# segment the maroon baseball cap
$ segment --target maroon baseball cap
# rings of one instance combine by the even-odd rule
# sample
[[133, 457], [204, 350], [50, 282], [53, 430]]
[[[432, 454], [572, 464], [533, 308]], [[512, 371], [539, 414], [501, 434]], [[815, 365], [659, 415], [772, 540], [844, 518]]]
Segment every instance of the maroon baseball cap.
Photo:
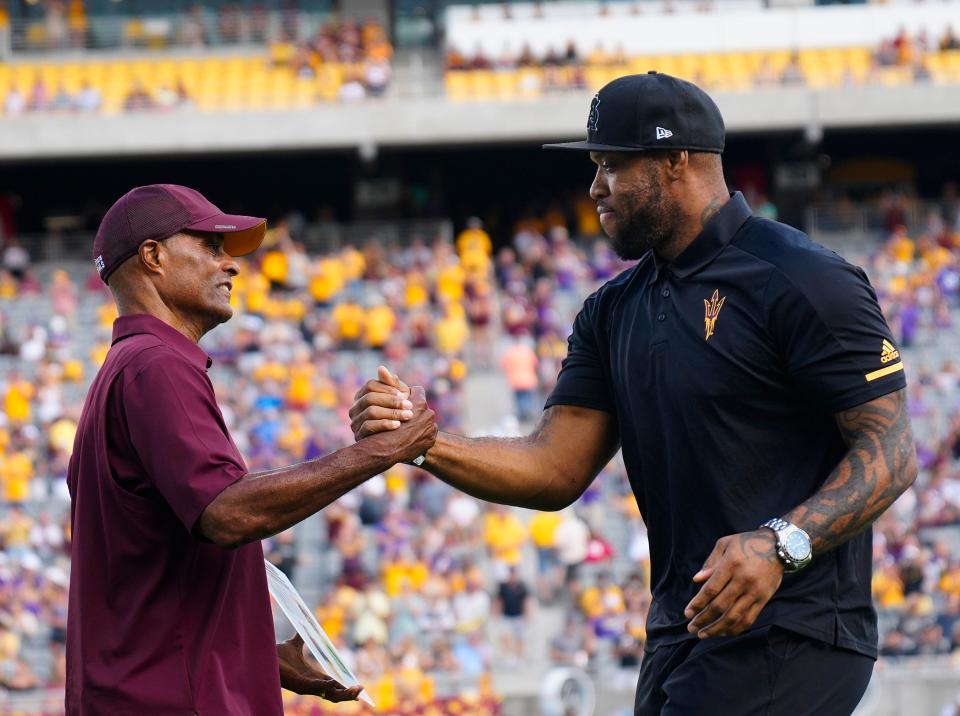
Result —
[[137, 252], [144, 241], [165, 239], [185, 230], [224, 234], [224, 251], [233, 256], [243, 256], [256, 250], [262, 242], [266, 229], [265, 218], [226, 214], [195, 190], [184, 186], [169, 184], [155, 184], [134, 188], [114, 203], [104, 216], [95, 238], [93, 250], [94, 262], [102, 280], [106, 283], [114, 270]]

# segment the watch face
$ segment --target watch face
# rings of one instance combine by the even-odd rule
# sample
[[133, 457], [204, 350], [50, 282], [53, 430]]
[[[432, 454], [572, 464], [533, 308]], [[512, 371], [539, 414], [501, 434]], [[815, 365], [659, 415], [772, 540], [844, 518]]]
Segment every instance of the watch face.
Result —
[[805, 560], [810, 556], [811, 547], [809, 538], [803, 533], [798, 531], [794, 531], [786, 537], [783, 546], [792, 561], [799, 562]]

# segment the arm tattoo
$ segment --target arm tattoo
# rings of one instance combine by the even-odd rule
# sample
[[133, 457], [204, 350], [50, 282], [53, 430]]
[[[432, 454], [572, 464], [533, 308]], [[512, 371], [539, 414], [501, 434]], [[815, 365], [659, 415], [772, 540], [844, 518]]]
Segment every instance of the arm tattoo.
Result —
[[841, 545], [867, 527], [883, 512], [913, 483], [917, 473], [915, 446], [907, 413], [905, 389], [895, 392], [836, 415], [837, 424], [848, 447], [848, 452], [816, 493], [784, 518], [808, 531], [812, 541], [814, 552], [819, 553]]

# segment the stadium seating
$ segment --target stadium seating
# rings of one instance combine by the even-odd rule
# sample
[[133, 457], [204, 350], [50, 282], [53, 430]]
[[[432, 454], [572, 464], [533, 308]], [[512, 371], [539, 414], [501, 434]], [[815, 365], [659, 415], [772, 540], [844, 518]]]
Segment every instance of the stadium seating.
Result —
[[[445, 74], [446, 95], [453, 100], [511, 100], [521, 96], [529, 98], [537, 97], [552, 90], [581, 88], [595, 91], [618, 76], [655, 70], [690, 80], [708, 89], [718, 91], [742, 91], [771, 85], [800, 84], [815, 90], [874, 83], [884, 86], [901, 86], [915, 82], [916, 68], [912, 66], [875, 67], [873, 47], [844, 47], [800, 50], [797, 54], [787, 50], [668, 55], [643, 55], [627, 58], [622, 63], [576, 66], [481, 69], [448, 69]], [[960, 50], [926, 53], [922, 64], [930, 73], [929, 81], [940, 83], [960, 83]], [[797, 77], [792, 81], [785, 74], [791, 63], [796, 63]]]
[[10, 66], [0, 64], [0, 97], [15, 88], [24, 96], [29, 96], [38, 78], [51, 93], [61, 87], [71, 94], [77, 94], [86, 82], [101, 90], [104, 113], [120, 113], [135, 82], [141, 83], [150, 95], [181, 86], [200, 110], [237, 111], [269, 109], [286, 110], [313, 105], [321, 101], [335, 101], [346, 77], [363, 74], [363, 64], [323, 64], [312, 78], [299, 78], [287, 66], [273, 66], [265, 56], [200, 57], [177, 59], [149, 59]]

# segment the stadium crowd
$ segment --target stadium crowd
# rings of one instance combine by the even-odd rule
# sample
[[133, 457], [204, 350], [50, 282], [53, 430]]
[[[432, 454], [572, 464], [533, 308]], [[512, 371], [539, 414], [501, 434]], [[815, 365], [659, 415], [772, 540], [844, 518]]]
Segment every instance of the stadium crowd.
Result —
[[361, 99], [365, 96], [380, 96], [385, 92], [392, 77], [391, 59], [393, 51], [384, 27], [375, 21], [368, 19], [361, 22], [351, 18], [335, 18], [324, 23], [311, 39], [296, 42], [296, 27], [281, 31], [281, 36], [270, 44], [271, 62], [276, 66], [289, 66], [300, 79], [313, 79], [328, 66], [347, 66], [351, 68], [341, 88], [342, 99]]
[[[824, 82], [845, 86], [901, 81], [884, 70], [899, 68], [907, 70], [913, 82], [931, 82], [941, 59], [955, 54], [960, 48], [960, 41], [952, 26], [946, 26], [939, 36], [933, 37], [925, 30], [912, 34], [903, 29], [874, 48], [864, 48], [863, 57], [844, 57], [841, 49], [828, 59], [824, 53], [830, 50], [806, 52], [784, 49], [778, 52], [761, 53], [759, 60], [741, 53], [676, 56], [669, 67], [656, 67], [662, 71], [678, 74], [703, 87], [722, 90], [762, 87], [805, 85], [817, 87]], [[595, 77], [605, 77], [604, 69], [619, 75], [638, 70], [637, 59], [620, 44], [610, 46], [602, 42], [587, 48], [571, 39], [537, 53], [527, 43], [518, 49], [505, 46], [500, 55], [488, 55], [480, 45], [470, 51], [453, 45], [446, 49], [445, 68], [451, 72], [492, 71], [504, 74], [523, 72], [522, 84], [528, 89], [553, 90], [584, 89], [596, 85]], [[665, 58], [647, 56], [646, 62], [652, 67]]]
[[[616, 458], [574, 507], [559, 513], [530, 513], [482, 503], [405, 464], [397, 466], [331, 505], [315, 520], [265, 541], [265, 553], [313, 601], [317, 618], [385, 713], [497, 713], [501, 710], [490, 675], [550, 664], [582, 666], [631, 688], [644, 645], [649, 557], [644, 528], [621, 463]], [[359, 386], [384, 362], [412, 384], [423, 384], [445, 430], [464, 431], [468, 412], [464, 387], [472, 372], [500, 369], [513, 394], [516, 419], [487, 427], [508, 433], [535, 419], [556, 376], [573, 316], [587, 292], [625, 267], [599, 237], [596, 213], [588, 200], [566, 212], [549, 208], [517, 221], [510, 242], [497, 250], [480, 220], [471, 219], [455, 240], [425, 237], [401, 246], [349, 245], [318, 255], [305, 250], [298, 221], [277, 220], [260, 250], [234, 281], [235, 318], [204, 340], [215, 365], [211, 372], [225, 419], [251, 470], [262, 470], [321, 455], [352, 441], [346, 413]], [[3, 251], [0, 278], [0, 478], [4, 504], [0, 512], [0, 700], [16, 692], [62, 687], [70, 535], [64, 478], [85, 388], [107, 351], [115, 307], [97, 276], [32, 265], [24, 248], [11, 239]], [[950, 186], [924, 229], [910, 236], [891, 211], [889, 238], [862, 258], [907, 358], [922, 477], [876, 525], [874, 594], [881, 615], [883, 656], [949, 655], [960, 662], [960, 369], [944, 336], [957, 319], [960, 287], [960, 203]], [[288, 713], [325, 714], [323, 702], [289, 696]]]
[[[208, 57], [212, 62], [206, 64], [202, 55], [199, 60], [200, 76], [185, 63], [159, 71], [160, 62], [126, 68], [123, 61], [114, 61], [114, 70], [124, 72], [121, 101], [117, 107], [109, 107], [104, 97], [115, 82], [95, 63], [76, 63], [59, 66], [37, 66], [26, 84], [21, 80], [0, 82], [5, 87], [2, 106], [4, 116], [14, 117], [32, 113], [96, 113], [114, 109], [125, 112], [159, 112], [198, 107], [198, 98], [209, 92], [220, 92], [223, 85], [240, 83], [235, 94], [240, 98], [251, 77], [241, 67], [247, 58], [237, 56], [234, 70], [222, 70], [217, 56]], [[372, 20], [359, 21], [350, 17], [334, 15], [321, 24], [308, 39], [299, 39], [298, 17], [295, 13], [283, 18], [276, 31], [276, 39], [269, 42], [257, 35], [266, 52], [256, 69], [269, 80], [267, 84], [277, 84], [277, 73], [290, 75], [279, 79], [294, 80], [310, 89], [310, 105], [322, 100], [354, 101], [381, 96], [387, 91], [393, 76], [391, 61], [393, 50], [382, 25]], [[224, 5], [220, 12], [229, 12], [231, 6]], [[202, 20], [196, 19], [197, 27], [203, 28]], [[231, 71], [241, 72], [235, 77], [229, 75]], [[202, 81], [209, 74], [211, 82]], [[231, 104], [226, 98], [221, 104]]]

